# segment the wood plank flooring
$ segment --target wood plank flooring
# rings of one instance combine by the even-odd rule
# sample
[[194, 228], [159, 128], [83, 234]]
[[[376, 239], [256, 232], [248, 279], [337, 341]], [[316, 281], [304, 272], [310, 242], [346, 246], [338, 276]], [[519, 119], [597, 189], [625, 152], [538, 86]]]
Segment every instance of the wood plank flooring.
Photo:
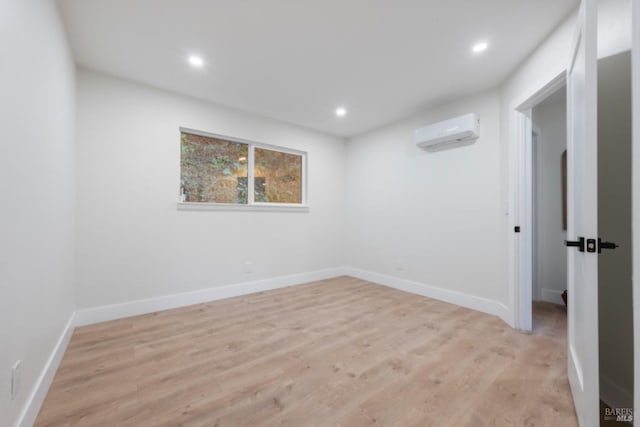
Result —
[[339, 278], [93, 325], [76, 329], [38, 417], [36, 426], [368, 426], [577, 426], [566, 373], [566, 316], [560, 307], [545, 303], [534, 306], [535, 331], [530, 334], [515, 331], [496, 317], [348, 277]]

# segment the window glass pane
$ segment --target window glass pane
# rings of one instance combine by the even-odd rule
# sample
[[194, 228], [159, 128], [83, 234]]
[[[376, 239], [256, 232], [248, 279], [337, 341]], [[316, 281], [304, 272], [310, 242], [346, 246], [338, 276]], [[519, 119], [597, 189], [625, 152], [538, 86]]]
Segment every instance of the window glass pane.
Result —
[[241, 143], [186, 133], [182, 133], [181, 142], [181, 184], [186, 202], [233, 203], [248, 204], [247, 177], [248, 145]]
[[302, 155], [281, 152], [255, 147], [254, 169], [255, 181], [255, 202], [284, 203], [302, 203]]

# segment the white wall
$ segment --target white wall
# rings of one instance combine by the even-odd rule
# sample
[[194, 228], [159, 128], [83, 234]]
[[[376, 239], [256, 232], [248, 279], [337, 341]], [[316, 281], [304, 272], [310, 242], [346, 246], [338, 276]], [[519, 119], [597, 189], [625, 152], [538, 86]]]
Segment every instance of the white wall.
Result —
[[[78, 73], [78, 152], [78, 253], [77, 260], [78, 306], [85, 308], [197, 290], [248, 281], [338, 267], [344, 263], [343, 234], [345, 171], [345, 149], [343, 140], [311, 131], [81, 69]], [[180, 126], [307, 151], [309, 168], [308, 181], [310, 213], [270, 212], [178, 211], [176, 205], [179, 183]], [[244, 273], [243, 261], [253, 262], [253, 274]]]
[[603, 58], [632, 49], [631, 48], [632, 30], [631, 8], [632, 0], [598, 0], [598, 45], [597, 50], [599, 58]]
[[560, 99], [553, 103], [541, 105], [533, 109], [533, 122], [538, 132], [534, 169], [535, 183], [534, 245], [535, 261], [534, 299], [563, 304], [561, 293], [567, 288], [567, 252], [564, 242], [567, 233], [562, 227], [562, 178], [561, 157], [566, 147], [566, 99]]
[[[0, 0], [0, 51], [3, 57], [0, 72], [0, 126], [2, 130], [0, 149], [0, 191], [2, 195], [0, 256], [0, 425], [10, 426], [17, 422], [44, 367], [74, 309], [74, 227], [75, 205], [74, 156], [74, 66], [54, 3], [47, 0], [18, 1]], [[9, 400], [9, 369], [18, 358], [23, 362], [21, 389], [16, 400]]]
[[[348, 264], [353, 267], [491, 300], [506, 303], [505, 249], [501, 238], [504, 222], [500, 204], [500, 157], [499, 98], [497, 92], [489, 92], [434, 109], [350, 140], [347, 146], [347, 220]], [[416, 148], [412, 135], [416, 128], [469, 112], [479, 113], [481, 121], [481, 136], [473, 145], [432, 153]]]
[[[6, 225], [0, 244], [0, 425], [16, 421], [74, 307], [74, 252], [77, 248], [76, 266], [78, 307], [85, 308], [349, 264], [367, 270], [514, 305], [513, 289], [508, 286], [514, 275], [512, 226], [520, 223], [512, 195], [517, 187], [514, 172], [514, 108], [565, 69], [575, 19], [573, 14], [531, 55], [499, 90], [448, 104], [351, 140], [346, 150], [340, 139], [83, 70], [78, 79], [78, 148], [74, 154], [74, 68], [54, 5], [48, 0], [15, 1], [0, 0], [0, 46], [4, 56], [0, 74], [0, 118], [3, 138], [0, 168], [3, 199], [2, 223]], [[179, 125], [309, 151], [310, 213], [220, 212], [177, 212], [175, 203], [179, 178]], [[420, 152], [411, 142], [414, 128], [472, 110], [482, 117], [482, 137], [472, 146], [435, 153]], [[23, 387], [16, 401], [8, 400], [8, 369], [16, 359], [23, 359]], [[243, 273], [242, 261], [253, 261], [253, 274]], [[630, 0], [610, 0], [602, 5], [629, 4]], [[78, 157], [77, 182], [74, 178], [74, 155]], [[616, 41], [601, 45], [615, 52]], [[608, 25], [613, 33], [620, 26]], [[75, 209], [76, 181], [78, 202]]]
[[[507, 269], [505, 270], [506, 280], [511, 284], [508, 288], [508, 297], [509, 305], [513, 310], [526, 312], [527, 306], [520, 307], [521, 301], [518, 287], [519, 269], [519, 252], [520, 236], [512, 232], [514, 226], [525, 224], [525, 212], [520, 211], [519, 206], [521, 201], [519, 192], [522, 154], [525, 147], [517, 145], [519, 136], [517, 108], [553, 80], [565, 72], [576, 20], [575, 11], [531, 54], [502, 86], [500, 90], [501, 118], [501, 196], [503, 211], [508, 216], [504, 235], [504, 244], [508, 249]], [[519, 326], [519, 319], [514, 319], [514, 324]]]
[[[577, 11], [570, 14], [518, 68], [502, 86], [500, 90], [501, 116], [501, 167], [502, 185], [501, 189], [503, 208], [509, 219], [505, 236], [505, 244], [508, 248], [507, 279], [511, 284], [509, 288], [509, 307], [515, 307], [521, 302], [516, 288], [517, 278], [520, 274], [517, 262], [519, 255], [519, 237], [511, 232], [514, 226], [524, 222], [524, 213], [519, 210], [520, 201], [518, 192], [521, 154], [524, 147], [518, 146], [518, 115], [517, 108], [557, 77], [565, 73], [568, 64], [571, 44], [574, 36]], [[603, 57], [629, 48], [629, 40], [624, 36], [630, 33], [630, 0], [599, 0], [598, 5], [598, 56]]]
[[[504, 303], [512, 312], [517, 304], [513, 285], [517, 271], [515, 267], [517, 235], [513, 234], [513, 227], [522, 223], [517, 206], [517, 161], [520, 148], [513, 145], [517, 139], [516, 108], [565, 70], [575, 24], [575, 11], [530, 55], [497, 92], [461, 100], [352, 139], [348, 142], [347, 209], [348, 264], [355, 267]], [[476, 110], [482, 115], [483, 135], [476, 146], [439, 153], [437, 162], [412, 146], [412, 131], [417, 127], [458, 114]], [[508, 319], [512, 325], [517, 325], [515, 319]]]

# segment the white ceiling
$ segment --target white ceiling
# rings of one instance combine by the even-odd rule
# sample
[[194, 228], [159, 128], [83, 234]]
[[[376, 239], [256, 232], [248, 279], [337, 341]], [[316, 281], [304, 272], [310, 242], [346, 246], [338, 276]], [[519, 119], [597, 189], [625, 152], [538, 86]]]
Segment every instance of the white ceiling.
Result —
[[[498, 86], [577, 4], [578, 0], [196, 0], [61, 0], [60, 5], [77, 63], [92, 69], [340, 136], [352, 136], [400, 119], [433, 105]], [[188, 67], [186, 59], [193, 52], [205, 59], [205, 67], [199, 70]], [[472, 43], [486, 39], [491, 46], [481, 55], [471, 53]], [[338, 119], [333, 113], [337, 106], [347, 107], [348, 115]]]

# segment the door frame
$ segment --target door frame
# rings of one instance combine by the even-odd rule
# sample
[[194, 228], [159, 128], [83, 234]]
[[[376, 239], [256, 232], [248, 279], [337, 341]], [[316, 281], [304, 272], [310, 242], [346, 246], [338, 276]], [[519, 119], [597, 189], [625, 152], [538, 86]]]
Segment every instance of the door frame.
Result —
[[[535, 92], [513, 110], [512, 118], [516, 134], [510, 157], [510, 175], [514, 183], [510, 198], [514, 221], [511, 225], [521, 225], [521, 233], [513, 234], [511, 303], [513, 311], [514, 327], [525, 330], [532, 330], [532, 315], [531, 311], [532, 297], [533, 241], [532, 229], [533, 223], [531, 215], [525, 215], [527, 204], [532, 203], [532, 171], [531, 110], [538, 103], [566, 83], [566, 68], [560, 74], [539, 86]], [[633, 272], [640, 272], [640, 215], [640, 114], [633, 114], [632, 149], [632, 218], [633, 242], [632, 249], [633, 257], [632, 264]], [[634, 425], [640, 427], [640, 288], [639, 281], [633, 280], [634, 353], [634, 421]], [[640, 112], [640, 2], [633, 1], [632, 9], [632, 112]]]
[[515, 267], [513, 273], [513, 305], [515, 327], [522, 330], [532, 331], [532, 302], [534, 262], [533, 209], [534, 195], [533, 148], [532, 133], [533, 129], [532, 114], [533, 108], [559, 89], [566, 85], [566, 68], [542, 85], [531, 95], [514, 109], [515, 114], [514, 121], [516, 132], [516, 138], [514, 142], [512, 162], [515, 166], [513, 173], [515, 193], [511, 193], [515, 224], [520, 226], [520, 233], [513, 233], [513, 242]]

